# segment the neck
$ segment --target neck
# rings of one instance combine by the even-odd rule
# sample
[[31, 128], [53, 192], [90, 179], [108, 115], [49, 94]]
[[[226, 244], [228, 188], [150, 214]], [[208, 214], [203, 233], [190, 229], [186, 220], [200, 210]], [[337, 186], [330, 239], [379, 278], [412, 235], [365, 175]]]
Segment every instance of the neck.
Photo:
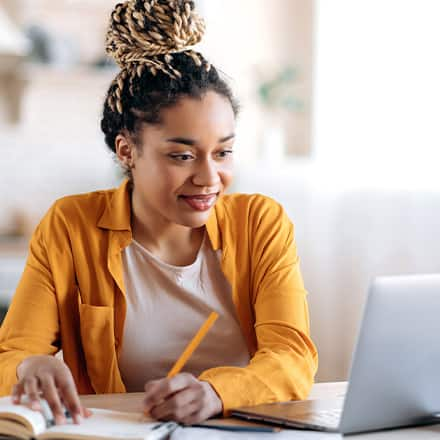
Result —
[[193, 228], [173, 223], [158, 215], [153, 213], [143, 204], [138, 200], [133, 191], [132, 198], [132, 215], [131, 222], [133, 238], [154, 254], [169, 264], [180, 265], [186, 265], [190, 264], [195, 260], [203, 238], [205, 227]]

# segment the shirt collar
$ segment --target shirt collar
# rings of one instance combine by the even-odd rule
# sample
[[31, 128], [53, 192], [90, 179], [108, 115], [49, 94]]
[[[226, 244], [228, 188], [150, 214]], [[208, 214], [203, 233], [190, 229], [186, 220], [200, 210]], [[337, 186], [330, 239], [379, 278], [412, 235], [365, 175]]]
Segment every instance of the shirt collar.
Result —
[[122, 231], [131, 231], [131, 212], [130, 189], [130, 183], [128, 179], [124, 179], [120, 186], [113, 192], [112, 192], [110, 197], [106, 199], [106, 205], [103, 213], [98, 221], [98, 227], [111, 230]]
[[[99, 219], [97, 224], [100, 228], [118, 231], [131, 231], [131, 191], [130, 189], [131, 185], [129, 179], [124, 179], [120, 186], [112, 193], [111, 197], [106, 200], [106, 205], [103, 213]], [[222, 201], [219, 200], [212, 210], [210, 215], [206, 223], [206, 229], [212, 246], [214, 250], [218, 250], [221, 246], [221, 236], [218, 221], [218, 203]]]

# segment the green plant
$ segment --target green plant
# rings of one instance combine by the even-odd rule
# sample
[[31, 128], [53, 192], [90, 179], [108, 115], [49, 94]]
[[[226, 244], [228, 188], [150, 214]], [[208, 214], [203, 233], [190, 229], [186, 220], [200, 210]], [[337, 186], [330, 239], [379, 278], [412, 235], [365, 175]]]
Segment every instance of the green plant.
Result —
[[284, 109], [293, 112], [301, 111], [304, 109], [304, 105], [303, 101], [297, 98], [294, 93], [293, 87], [298, 77], [298, 71], [291, 66], [287, 66], [280, 71], [273, 77], [261, 83], [258, 87], [258, 94], [260, 101], [264, 107], [271, 109]]

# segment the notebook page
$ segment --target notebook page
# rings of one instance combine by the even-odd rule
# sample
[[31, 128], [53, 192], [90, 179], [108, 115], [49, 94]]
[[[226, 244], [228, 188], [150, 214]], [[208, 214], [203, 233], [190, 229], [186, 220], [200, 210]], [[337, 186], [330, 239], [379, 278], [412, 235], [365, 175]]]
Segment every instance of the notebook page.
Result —
[[12, 404], [10, 395], [6, 397], [0, 398], [0, 427], [2, 419], [18, 422], [26, 428], [30, 434], [41, 434], [46, 428], [46, 423], [44, 418], [40, 412], [32, 410], [24, 405], [18, 405]]
[[143, 440], [147, 438], [152, 429], [158, 422], [152, 419], [148, 419], [140, 413], [131, 413], [101, 409], [97, 409], [91, 408], [92, 416], [82, 419], [81, 425], [76, 425], [72, 423], [52, 427], [48, 429], [42, 434], [38, 436], [38, 439], [82, 439], [105, 440], [103, 439], [128, 440]]

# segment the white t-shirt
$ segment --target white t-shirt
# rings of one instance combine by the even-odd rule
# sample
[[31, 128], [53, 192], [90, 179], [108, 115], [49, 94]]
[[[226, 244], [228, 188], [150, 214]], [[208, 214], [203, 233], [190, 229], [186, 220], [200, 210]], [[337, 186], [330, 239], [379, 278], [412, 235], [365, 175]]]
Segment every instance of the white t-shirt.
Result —
[[244, 337], [241, 331], [232, 300], [231, 287], [221, 270], [220, 261], [221, 251], [214, 252], [206, 234], [194, 264], [187, 266], [174, 266], [161, 261], [135, 240], [123, 250], [122, 255], [127, 306], [127, 312], [124, 328], [124, 337], [119, 359], [119, 367], [128, 392], [143, 391], [145, 383], [150, 380], [165, 377], [194, 335], [213, 310], [220, 316], [182, 370], [197, 376], [206, 369], [219, 366], [245, 366], [249, 363], [250, 357]]

